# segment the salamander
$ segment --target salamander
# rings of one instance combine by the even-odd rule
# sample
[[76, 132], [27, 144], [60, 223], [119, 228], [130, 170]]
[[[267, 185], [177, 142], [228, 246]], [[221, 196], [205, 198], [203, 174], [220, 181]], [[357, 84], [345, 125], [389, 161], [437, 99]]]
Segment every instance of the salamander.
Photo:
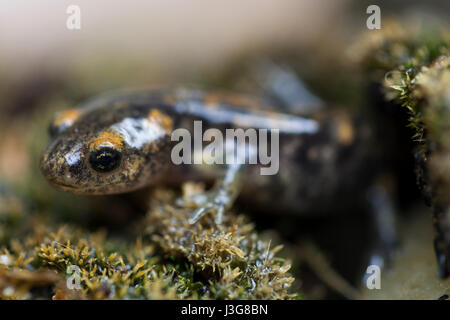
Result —
[[[387, 139], [382, 139], [371, 118], [339, 107], [326, 107], [321, 100], [307, 91], [299, 79], [289, 70], [271, 65], [259, 86], [262, 90], [253, 95], [230, 92], [216, 92], [191, 88], [161, 88], [121, 90], [103, 94], [77, 106], [58, 112], [50, 124], [50, 141], [43, 153], [40, 162], [41, 171], [50, 184], [61, 190], [83, 195], [107, 195], [128, 193], [150, 186], [167, 184], [177, 186], [187, 181], [202, 181], [213, 187], [204, 194], [196, 195], [189, 199], [180, 199], [175, 203], [182, 206], [191, 201], [187, 208], [195, 207], [189, 222], [194, 223], [206, 214], [212, 214], [217, 225], [221, 225], [224, 214], [236, 201], [255, 212], [295, 217], [315, 217], [332, 214], [337, 215], [351, 212], [366, 213], [371, 222], [371, 243], [370, 264], [383, 265], [389, 258], [397, 242], [393, 219], [394, 210], [388, 194], [376, 181], [385, 169]], [[277, 174], [261, 175], [261, 168], [268, 167], [259, 161], [255, 164], [205, 164], [175, 163], [172, 153], [179, 142], [173, 134], [181, 129], [195, 135], [195, 126], [200, 121], [204, 133], [211, 128], [226, 136], [227, 130], [275, 130], [279, 150], [269, 150], [278, 154]], [[246, 150], [246, 156], [255, 151], [253, 146]], [[202, 150], [210, 142], [202, 140]], [[271, 147], [273, 137], [268, 135]], [[255, 150], [261, 146], [259, 139]]]
[[327, 115], [318, 115], [313, 119], [276, 111], [259, 99], [245, 95], [206, 92], [190, 89], [142, 89], [110, 93], [93, 99], [78, 107], [58, 112], [50, 127], [52, 138], [41, 159], [40, 168], [46, 179], [56, 188], [78, 194], [115, 194], [133, 191], [149, 185], [174, 181], [178, 183], [193, 179], [218, 179], [201, 165], [184, 164], [176, 166], [171, 160], [171, 151], [175, 143], [171, 138], [171, 133], [178, 128], [184, 128], [192, 132], [194, 121], [202, 120], [203, 129], [214, 128], [223, 131], [232, 128], [279, 129], [279, 172], [274, 175], [260, 175], [260, 165], [244, 165], [242, 169], [246, 188], [241, 188], [239, 197], [259, 208], [301, 214], [335, 211], [354, 205], [358, 197], [348, 197], [349, 194], [358, 194], [370, 184], [376, 164], [378, 151], [370, 141], [374, 138], [370, 127], [360, 123], [343, 112], [333, 112]]

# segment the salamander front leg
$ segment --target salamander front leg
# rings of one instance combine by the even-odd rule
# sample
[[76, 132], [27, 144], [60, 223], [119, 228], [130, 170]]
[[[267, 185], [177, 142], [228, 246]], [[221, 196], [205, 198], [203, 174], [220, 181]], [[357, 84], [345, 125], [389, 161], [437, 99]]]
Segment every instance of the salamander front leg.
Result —
[[[227, 166], [224, 178], [220, 180], [212, 190], [206, 194], [195, 195], [189, 199], [192, 204], [199, 206], [189, 220], [189, 224], [193, 224], [206, 214], [210, 213], [214, 214], [216, 224], [218, 225], [222, 224], [224, 212], [231, 207], [238, 193], [240, 185], [240, 171], [242, 167], [242, 164], [229, 164]], [[179, 199], [178, 204], [186, 203], [186, 201]]]

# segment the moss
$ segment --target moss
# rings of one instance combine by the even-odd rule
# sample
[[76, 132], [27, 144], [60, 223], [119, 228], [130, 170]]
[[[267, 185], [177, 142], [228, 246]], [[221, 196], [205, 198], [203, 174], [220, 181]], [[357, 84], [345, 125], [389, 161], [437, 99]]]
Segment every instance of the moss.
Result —
[[[389, 100], [393, 100], [406, 109], [410, 116], [409, 126], [415, 129], [415, 133], [412, 138], [420, 144], [425, 144], [425, 131], [430, 128], [435, 129], [438, 123], [432, 123], [426, 124], [424, 117], [424, 109], [431, 110], [427, 113], [439, 114], [444, 110], [437, 110], [440, 101], [446, 94], [447, 83], [445, 79], [436, 79], [439, 84], [440, 92], [436, 91], [424, 90], [427, 86], [426, 74], [429, 73], [429, 67], [435, 68], [443, 66], [450, 55], [450, 42], [449, 29], [444, 27], [436, 28], [425, 28], [423, 24], [411, 23], [402, 24], [394, 20], [389, 20], [380, 31], [370, 32], [364, 35], [350, 50], [350, 56], [360, 64], [371, 80], [382, 84], [385, 96]], [[422, 79], [420, 83], [417, 83], [418, 79]]]
[[[295, 297], [287, 291], [294, 280], [288, 273], [289, 264], [275, 255], [282, 247], [270, 248], [270, 242], [261, 240], [243, 216], [227, 215], [223, 225], [218, 227], [213, 224], [212, 217], [206, 217], [192, 226], [186, 222], [193, 209], [173, 207], [176, 191], [157, 188], [151, 198], [151, 208], [146, 216], [136, 223], [136, 227], [118, 236], [109, 236], [103, 231], [92, 232], [73, 225], [60, 225], [46, 215], [22, 216], [20, 231], [13, 228], [0, 251], [0, 298], [21, 299], [51, 298], [56, 299], [287, 299]], [[81, 290], [69, 290], [66, 284], [72, 273], [67, 274], [69, 265], [79, 267]], [[189, 184], [184, 188], [185, 192], [202, 192], [201, 188]], [[14, 210], [4, 211], [4, 216], [8, 219], [14, 216]], [[24, 230], [28, 230], [28, 236], [23, 237]]]
[[[429, 180], [435, 185], [434, 190], [426, 193], [437, 193], [439, 198], [438, 202], [447, 201], [445, 208], [448, 204], [447, 200], [450, 189], [450, 171], [447, 167], [450, 160], [449, 126], [450, 120], [450, 76], [450, 56], [440, 56], [433, 60], [418, 64], [414, 62], [399, 66], [395, 71], [400, 75], [397, 79], [385, 79], [384, 84], [387, 98], [393, 98], [403, 107], [407, 109], [409, 116], [409, 126], [414, 129], [413, 140], [417, 142], [417, 155], [425, 161], [429, 161], [430, 177], [422, 177], [423, 180]], [[447, 51], [450, 47], [450, 42], [442, 45], [442, 52]]]
[[[211, 216], [206, 216], [198, 223], [191, 225], [187, 222], [192, 211], [181, 208], [177, 208], [163, 203], [172, 203], [172, 197], [166, 192], [157, 192], [153, 198], [157, 202], [152, 205], [153, 209], [149, 214], [146, 220], [146, 231], [153, 241], [157, 243], [164, 256], [187, 260], [209, 285], [208, 291], [206, 295], [212, 298], [254, 299], [284, 299], [294, 297], [286, 291], [294, 280], [287, 272], [291, 266], [282, 259], [276, 258], [275, 254], [280, 250], [281, 246], [271, 247], [271, 243], [260, 240], [253, 230], [253, 226], [246, 222], [244, 215], [236, 216], [230, 213], [226, 215], [223, 225], [216, 227]], [[203, 191], [198, 187], [188, 184], [185, 188], [185, 195]]]
[[371, 76], [371, 80], [382, 84], [385, 97], [399, 105], [409, 114], [409, 127], [414, 128], [412, 138], [416, 143], [416, 169], [419, 185], [433, 206], [435, 228], [437, 234], [435, 245], [441, 269], [441, 276], [450, 275], [450, 197], [450, 134], [450, 30], [448, 26], [442, 26], [430, 28], [420, 24], [412, 27], [406, 23], [402, 24], [391, 22], [381, 32], [366, 35], [365, 45], [358, 45], [356, 50], [360, 57], [359, 61], [363, 67]]

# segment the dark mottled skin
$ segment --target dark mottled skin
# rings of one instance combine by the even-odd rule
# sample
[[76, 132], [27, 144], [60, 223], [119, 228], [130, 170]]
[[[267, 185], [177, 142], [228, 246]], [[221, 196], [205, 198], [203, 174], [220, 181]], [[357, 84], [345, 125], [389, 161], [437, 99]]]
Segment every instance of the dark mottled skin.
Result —
[[[196, 100], [204, 108], [226, 108], [227, 112], [252, 114], [261, 110], [267, 110], [266, 116], [278, 116], [274, 108], [266, 107], [259, 100], [233, 95], [217, 95], [185, 92], [181, 95], [169, 90], [138, 90], [107, 95], [96, 98], [80, 106], [81, 114], [72, 125], [53, 137], [41, 159], [41, 170], [49, 182], [57, 188], [79, 194], [110, 194], [128, 192], [155, 183], [178, 183], [192, 179], [204, 180], [213, 179], [202, 166], [192, 165], [173, 166], [170, 159], [171, 142], [169, 131], [178, 127], [192, 130], [193, 120], [203, 120], [203, 130], [212, 127], [222, 129], [240, 127], [231, 121], [211, 118], [211, 114], [183, 112], [175, 107], [181, 99]], [[301, 134], [280, 131], [280, 169], [278, 174], [273, 176], [260, 176], [258, 165], [245, 165], [245, 185], [238, 197], [256, 208], [303, 214], [345, 210], [355, 204], [372, 182], [379, 153], [375, 143], [372, 129], [358, 119], [350, 118], [347, 113], [336, 111], [327, 111], [314, 116], [320, 126], [318, 132], [313, 134]], [[168, 133], [137, 148], [133, 148], [124, 143], [122, 149], [122, 163], [114, 172], [102, 173], [94, 171], [87, 160], [90, 142], [112, 125], [126, 118], [143, 119], [153, 110], [158, 110], [160, 114], [171, 120], [170, 129], [165, 128]], [[79, 161], [72, 165], [64, 158], [77, 144], [81, 144]], [[211, 101], [219, 103], [211, 106]]]

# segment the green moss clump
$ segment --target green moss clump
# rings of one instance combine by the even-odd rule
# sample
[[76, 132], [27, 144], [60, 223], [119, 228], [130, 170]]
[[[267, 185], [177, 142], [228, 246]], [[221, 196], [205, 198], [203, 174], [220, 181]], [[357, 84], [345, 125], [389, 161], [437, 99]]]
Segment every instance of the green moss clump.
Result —
[[[24, 216], [19, 234], [29, 234], [19, 240], [13, 235], [0, 250], [0, 299], [31, 299], [42, 298], [65, 299], [289, 299], [295, 296], [287, 291], [294, 280], [287, 272], [290, 266], [282, 259], [274, 256], [282, 247], [270, 248], [270, 242], [262, 241], [243, 217], [227, 214], [224, 224], [218, 227], [213, 224], [212, 217], [205, 217], [195, 225], [189, 225], [186, 220], [192, 212], [192, 208], [179, 208], [172, 205], [176, 195], [175, 191], [164, 189], [156, 189], [151, 197], [151, 208], [147, 216], [137, 223], [133, 231], [127, 230], [118, 237], [107, 237], [104, 231], [92, 232], [71, 225], [59, 225], [44, 215]], [[70, 266], [79, 267], [80, 290], [68, 289], [67, 282], [74, 273], [67, 273]], [[184, 192], [202, 192], [199, 188], [187, 185]]]
[[417, 162], [416, 169], [419, 185], [433, 206], [435, 227], [437, 235], [435, 245], [441, 269], [441, 276], [450, 275], [450, 123], [450, 30], [449, 26], [427, 27], [423, 24], [417, 24], [413, 27], [407, 24], [402, 25], [398, 23], [390, 22], [379, 32], [367, 34], [363, 45], [359, 44], [356, 51], [360, 57], [360, 62], [364, 70], [368, 71], [371, 76], [371, 80], [381, 84], [385, 95], [386, 99], [394, 101], [406, 110], [409, 115], [409, 127], [413, 128], [413, 134], [412, 138], [417, 144], [415, 152]]
[[[274, 256], [283, 247], [277, 246], [271, 249], [270, 242], [265, 242], [259, 239], [251, 224], [246, 223], [244, 216], [235, 216], [230, 213], [226, 215], [223, 225], [216, 227], [211, 216], [204, 217], [198, 224], [190, 225], [187, 221], [192, 211], [162, 204], [167, 202], [172, 203], [167, 194], [158, 193], [152, 198], [159, 202], [152, 205], [153, 209], [147, 217], [147, 232], [162, 251], [165, 256], [177, 259], [187, 260], [209, 285], [207, 296], [212, 298], [251, 299], [285, 299], [294, 297], [286, 291], [294, 280], [287, 272], [291, 266], [283, 260]], [[188, 183], [185, 189], [185, 195], [204, 191]]]
[[[449, 87], [446, 78], [436, 79], [440, 89], [436, 91], [424, 90], [427, 85], [427, 78], [423, 75], [429, 72], [429, 67], [445, 69], [445, 62], [450, 54], [450, 33], [448, 28], [442, 27], [426, 28], [423, 23], [414, 22], [402, 24], [393, 20], [388, 20], [381, 30], [366, 33], [350, 50], [350, 56], [359, 63], [372, 81], [382, 84], [383, 90], [387, 100], [393, 100], [406, 109], [410, 116], [409, 124], [414, 130], [413, 140], [419, 143], [418, 151], [423, 155], [427, 150], [420, 147], [426, 144], [425, 131], [435, 130], [436, 126], [440, 127], [447, 118], [443, 118], [441, 123], [437, 122], [430, 122], [424, 119], [424, 111], [429, 109], [427, 118], [430, 118], [430, 114], [439, 115], [446, 110], [436, 110], [443, 103], [442, 98], [446, 96], [445, 90]], [[422, 77], [421, 84], [416, 82]], [[438, 140], [443, 136], [433, 138]]]

